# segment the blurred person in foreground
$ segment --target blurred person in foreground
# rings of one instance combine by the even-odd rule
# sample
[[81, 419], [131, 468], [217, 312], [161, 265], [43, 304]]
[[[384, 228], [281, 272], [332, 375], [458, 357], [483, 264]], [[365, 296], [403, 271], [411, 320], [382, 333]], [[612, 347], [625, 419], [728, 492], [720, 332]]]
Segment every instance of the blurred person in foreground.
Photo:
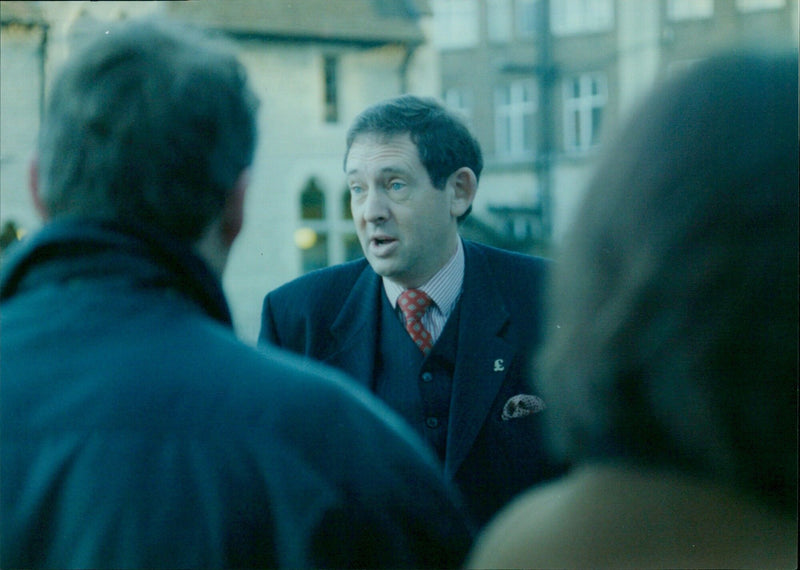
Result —
[[483, 164], [480, 145], [460, 119], [434, 99], [407, 95], [383, 101], [363, 111], [348, 130], [344, 164], [354, 224], [366, 258], [309, 273], [269, 293], [264, 300], [260, 341], [264, 344], [276, 344], [344, 370], [394, 408], [425, 439], [440, 458], [445, 475], [459, 487], [476, 520], [484, 522], [517, 493], [560, 472], [539, 446], [545, 404], [528, 382], [529, 357], [540, 336], [541, 288], [548, 265], [543, 259], [502, 250], [461, 239], [458, 225], [470, 214]]
[[496, 518], [481, 537], [468, 563], [469, 567], [652, 568], [797, 568], [798, 208], [798, 53], [745, 52], [714, 57], [657, 90], [638, 112], [602, 161], [558, 263], [551, 291], [552, 311], [539, 361], [540, 384], [551, 409], [548, 433], [558, 449], [577, 466], [566, 478], [523, 495]]
[[256, 142], [256, 101], [239, 62], [197, 31], [149, 19], [111, 27], [71, 58], [54, 82], [40, 135], [38, 162], [32, 169], [33, 197], [47, 224], [7, 259], [0, 282], [2, 306], [2, 370], [0, 488], [3, 568], [36, 567], [379, 567], [456, 566], [462, 562], [471, 536], [460, 509], [438, 474], [434, 459], [394, 413], [333, 370], [308, 364], [277, 349], [256, 350], [236, 340], [220, 282], [225, 260], [242, 224], [244, 192]]

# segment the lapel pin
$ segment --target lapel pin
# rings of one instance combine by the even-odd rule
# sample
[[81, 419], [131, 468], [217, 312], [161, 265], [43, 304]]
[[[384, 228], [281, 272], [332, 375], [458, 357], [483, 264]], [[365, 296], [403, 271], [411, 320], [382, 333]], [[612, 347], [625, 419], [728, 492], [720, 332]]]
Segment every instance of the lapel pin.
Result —
[[494, 366], [493, 371], [496, 372], [500, 372], [505, 370], [504, 364], [504, 360], [502, 359], [498, 359], [494, 361]]

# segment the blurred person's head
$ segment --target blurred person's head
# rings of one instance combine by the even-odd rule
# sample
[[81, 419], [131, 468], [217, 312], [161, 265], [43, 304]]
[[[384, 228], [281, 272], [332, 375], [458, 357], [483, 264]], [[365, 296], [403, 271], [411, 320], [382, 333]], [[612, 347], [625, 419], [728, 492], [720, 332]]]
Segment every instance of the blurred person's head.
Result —
[[[255, 117], [258, 103], [247, 84], [245, 71], [236, 58], [200, 32], [175, 23], [147, 20], [104, 25], [95, 36], [72, 55], [53, 82], [40, 133], [37, 161], [32, 170], [32, 184], [37, 205], [45, 219], [68, 216], [149, 228], [188, 243], [213, 242], [228, 248], [241, 227], [241, 203], [257, 137]], [[213, 224], [219, 236], [207, 237]]]
[[731, 54], [702, 62], [662, 86], [639, 108], [602, 159], [560, 255], [551, 289], [551, 309], [545, 345], [540, 354], [542, 389], [550, 406], [555, 446], [574, 462], [614, 460], [679, 469], [727, 483], [785, 507], [796, 508], [797, 488], [798, 286], [798, 58], [793, 54]]
[[432, 277], [455, 254], [458, 237], [458, 224], [470, 214], [483, 164], [480, 146], [462, 120], [434, 99], [406, 95], [379, 103], [363, 111], [354, 121], [347, 134], [344, 167], [351, 194], [351, 207], [356, 230], [366, 257], [377, 273], [406, 287], [417, 287]]

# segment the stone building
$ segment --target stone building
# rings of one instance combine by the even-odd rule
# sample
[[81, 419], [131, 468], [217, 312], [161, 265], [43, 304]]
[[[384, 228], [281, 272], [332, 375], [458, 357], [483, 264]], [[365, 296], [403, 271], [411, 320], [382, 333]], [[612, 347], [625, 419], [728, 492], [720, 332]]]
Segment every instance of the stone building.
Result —
[[38, 225], [27, 194], [27, 168], [34, 145], [41, 104], [51, 72], [87, 30], [108, 20], [117, 20], [155, 12], [223, 34], [234, 44], [261, 101], [259, 122], [261, 135], [248, 194], [245, 226], [231, 256], [224, 283], [239, 334], [250, 342], [257, 337], [262, 297], [269, 290], [305, 271], [362, 255], [349, 215], [349, 198], [342, 169], [345, 133], [353, 117], [369, 104], [407, 91], [431, 96], [439, 93], [437, 58], [425, 36], [430, 17], [426, 3], [403, 0], [230, 0], [179, 2], [0, 2], [2, 13], [2, 197], [2, 222], [14, 222], [21, 231], [30, 231]]
[[506, 248], [557, 255], [556, 247], [581, 197], [598, 146], [653, 83], [719, 48], [746, 43], [786, 42], [798, 45], [798, 0], [294, 0], [82, 1], [0, 1], [0, 246], [39, 225], [27, 194], [27, 172], [49, 77], [86, 30], [107, 21], [156, 12], [205, 27], [228, 38], [236, 48], [261, 99], [260, 124], [261, 135], [248, 196], [245, 228], [233, 251], [224, 283], [239, 333], [246, 341], [256, 340], [262, 298], [267, 291], [304, 272], [362, 255], [351, 222], [342, 166], [345, 132], [353, 117], [370, 103], [405, 92], [437, 96], [466, 115], [483, 147], [486, 164], [473, 212], [461, 230], [466, 236]]
[[434, 15], [433, 41], [440, 54], [442, 98], [469, 118], [486, 154], [486, 166], [474, 212], [516, 249], [547, 248], [550, 253], [567, 227], [579, 201], [599, 145], [645, 92], [661, 79], [717, 50], [748, 44], [778, 43], [798, 46], [798, 0], [430, 0]]

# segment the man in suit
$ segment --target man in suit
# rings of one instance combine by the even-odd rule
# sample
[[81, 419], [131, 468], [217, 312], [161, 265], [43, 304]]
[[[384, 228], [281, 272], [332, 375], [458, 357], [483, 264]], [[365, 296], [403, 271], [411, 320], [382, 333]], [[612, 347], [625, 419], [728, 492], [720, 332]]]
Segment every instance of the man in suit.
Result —
[[433, 448], [443, 463], [445, 475], [457, 483], [478, 522], [483, 522], [518, 492], [559, 472], [545, 454], [539, 429], [545, 406], [530, 380], [529, 355], [540, 339], [540, 293], [546, 273], [546, 261], [461, 240], [457, 225], [470, 213], [482, 167], [481, 147], [463, 123], [434, 99], [404, 96], [373, 105], [356, 118], [348, 133], [344, 165], [356, 230], [366, 258], [310, 273], [269, 293], [264, 300], [260, 341], [285, 347], [347, 371], [401, 414]]
[[455, 567], [461, 563], [471, 538], [467, 519], [429, 451], [390, 409], [336, 370], [308, 363], [275, 347], [262, 352], [237, 341], [219, 279], [242, 222], [244, 193], [255, 146], [257, 102], [235, 57], [216, 48], [209, 38], [178, 26], [154, 21], [104, 26], [85, 49], [76, 53], [53, 83], [32, 180], [34, 199], [48, 223], [5, 260], [0, 282], [2, 325], [0, 497], [0, 564], [3, 568], [398, 567]]

